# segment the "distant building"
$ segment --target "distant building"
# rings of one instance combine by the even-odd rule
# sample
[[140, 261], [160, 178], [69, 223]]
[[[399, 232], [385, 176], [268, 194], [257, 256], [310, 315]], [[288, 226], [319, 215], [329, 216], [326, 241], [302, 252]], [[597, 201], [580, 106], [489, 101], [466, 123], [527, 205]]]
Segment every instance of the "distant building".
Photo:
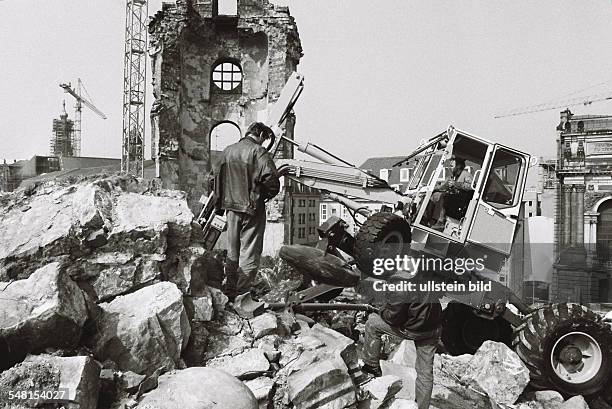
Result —
[[[59, 178], [71, 176], [81, 176], [104, 172], [112, 173], [121, 171], [121, 160], [113, 158], [85, 157], [73, 157], [47, 156], [35, 155], [31, 159], [18, 161], [11, 164], [4, 163], [0, 165], [0, 191], [11, 192], [18, 188], [22, 182], [29, 181], [46, 180], [52, 178]], [[153, 161], [145, 161], [145, 178], [150, 178], [154, 177], [154, 170]]]
[[319, 192], [297, 183], [291, 183], [290, 188], [292, 189], [291, 200], [291, 217], [290, 221], [291, 227], [291, 244], [308, 244], [315, 245], [319, 238], [316, 228], [320, 225], [320, 196]]
[[392, 166], [395, 164], [406, 158], [405, 154], [404, 156], [382, 157], [375, 157], [367, 159], [359, 168], [366, 171], [374, 176], [384, 180], [393, 188], [401, 192], [405, 191], [416, 167], [416, 161], [414, 160], [408, 164], [397, 167]]
[[[367, 159], [359, 168], [369, 173], [374, 176], [386, 181], [390, 187], [400, 192], [405, 192], [407, 188], [416, 166], [416, 160], [414, 159], [407, 164], [396, 167], [394, 165], [407, 157], [405, 156], [375, 157]], [[322, 195], [320, 202], [319, 217], [321, 222], [332, 216], [338, 217], [344, 220], [348, 225], [348, 229], [349, 233], [354, 234], [359, 230], [359, 225], [365, 221], [365, 217], [358, 215], [354, 215], [343, 205], [330, 199], [326, 195]], [[351, 198], [361, 204], [372, 212], [379, 212], [383, 203], [355, 198]]]
[[52, 136], [50, 142], [50, 154], [54, 156], [79, 156], [81, 152], [78, 152], [78, 144], [75, 140], [75, 122], [69, 119], [65, 109], [65, 101], [63, 107], [63, 112], [58, 119], [53, 119]]
[[612, 115], [574, 115], [569, 109], [561, 113], [561, 121], [557, 128], [558, 133], [557, 146], [557, 165], [556, 172], [559, 182], [557, 190], [557, 210], [555, 220], [555, 263], [552, 281], [551, 294], [552, 301], [563, 302], [595, 303], [611, 301], [612, 295]]
[[[334, 216], [341, 218], [346, 222], [348, 226], [347, 231], [352, 234], [356, 234], [359, 229], [361, 223], [365, 222], [365, 217], [358, 215], [352, 216], [350, 211], [343, 205], [330, 199], [326, 196], [322, 195], [320, 200], [319, 213], [319, 218], [321, 223], [325, 222], [329, 217]], [[359, 199], [354, 199], [373, 212], [379, 212], [382, 204], [377, 202], [372, 202]]]

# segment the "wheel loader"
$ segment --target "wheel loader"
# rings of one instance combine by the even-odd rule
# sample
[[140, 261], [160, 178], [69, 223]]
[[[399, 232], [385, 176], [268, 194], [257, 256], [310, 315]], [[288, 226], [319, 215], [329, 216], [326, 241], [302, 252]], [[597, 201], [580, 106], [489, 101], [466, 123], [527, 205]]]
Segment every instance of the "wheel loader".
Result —
[[[612, 332], [597, 314], [582, 305], [563, 303], [534, 307], [527, 304], [509, 289], [507, 267], [519, 221], [528, 168], [534, 164], [530, 155], [505, 145], [493, 142], [449, 126], [447, 130], [421, 143], [420, 147], [397, 163], [394, 168], [410, 167], [414, 170], [406, 189], [399, 191], [377, 176], [355, 166], [313, 144], [302, 144], [281, 136], [268, 147], [274, 152], [281, 141], [295, 145], [295, 149], [316, 160], [280, 159], [275, 162], [280, 173], [294, 182], [319, 190], [331, 199], [344, 205], [360, 227], [354, 236], [347, 229], [347, 223], [333, 215], [317, 229], [321, 239], [315, 248], [296, 245], [283, 246], [279, 255], [300, 271], [323, 284], [285, 303], [277, 303], [274, 308], [297, 307], [309, 301], [307, 309], [317, 309], [316, 301], [328, 301], [344, 287], [357, 286], [370, 296], [374, 283], [386, 278], [375, 271], [375, 262], [409, 254], [412, 259], [443, 260], [480, 259], [479, 268], [465, 269], [461, 274], [441, 268], [426, 272], [435, 276], [438, 283], [488, 283], [487, 291], [442, 291], [441, 295], [445, 305], [442, 340], [447, 352], [453, 354], [474, 353], [485, 340], [501, 341], [514, 349], [530, 371], [531, 387], [541, 390], [557, 390], [566, 397], [582, 395], [593, 401], [609, 394], [612, 366]], [[293, 106], [303, 87], [303, 77], [293, 74], [271, 114], [270, 127], [281, 123]], [[462, 160], [471, 177], [468, 188], [460, 192], [441, 188], [449, 178], [449, 160]], [[439, 207], [440, 195], [444, 198], [445, 216], [442, 221], [432, 218], [432, 208]], [[358, 304], [354, 309], [371, 310]], [[421, 272], [408, 271], [413, 277]], [[334, 309], [326, 303], [324, 309]]]

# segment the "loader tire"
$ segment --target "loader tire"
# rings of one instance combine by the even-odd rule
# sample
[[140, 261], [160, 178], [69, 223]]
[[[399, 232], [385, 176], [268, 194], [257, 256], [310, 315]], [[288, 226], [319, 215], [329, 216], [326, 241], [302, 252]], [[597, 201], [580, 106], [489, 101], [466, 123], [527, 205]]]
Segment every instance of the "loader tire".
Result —
[[449, 354], [456, 356], [464, 354], [474, 354], [477, 350], [485, 341], [489, 340], [503, 343], [511, 347], [512, 343], [512, 326], [506, 321], [500, 317], [489, 319], [483, 318], [476, 315], [472, 307], [456, 302], [450, 302], [444, 310], [442, 317], [443, 322], [442, 341], [444, 347]]
[[390, 212], [380, 212], [372, 215], [363, 223], [355, 237], [354, 255], [358, 268], [366, 275], [373, 276], [373, 263], [376, 258], [392, 258], [409, 250], [411, 241], [411, 231], [410, 224], [402, 217]]
[[612, 331], [597, 314], [582, 305], [561, 303], [546, 306], [528, 315], [522, 325], [515, 330], [514, 349], [530, 371], [531, 386], [539, 390], [552, 389], [557, 390], [566, 398], [579, 395], [592, 399], [606, 394], [612, 371]]

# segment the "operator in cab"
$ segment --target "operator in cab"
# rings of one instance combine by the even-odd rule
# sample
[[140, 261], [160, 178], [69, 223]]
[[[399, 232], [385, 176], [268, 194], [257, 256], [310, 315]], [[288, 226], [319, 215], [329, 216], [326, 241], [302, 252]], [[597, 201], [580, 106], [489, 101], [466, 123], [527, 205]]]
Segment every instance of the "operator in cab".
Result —
[[[379, 361], [381, 357], [382, 335], [386, 334], [408, 340], [413, 340], [416, 347], [416, 363], [415, 368], [417, 375], [415, 386], [415, 398], [419, 409], [429, 409], [433, 387], [434, 376], [433, 371], [434, 357], [439, 343], [442, 330], [442, 308], [439, 301], [440, 293], [426, 292], [407, 296], [389, 296], [389, 300], [382, 308], [379, 313], [371, 313], [366, 321], [365, 330], [363, 352], [364, 365], [361, 370], [377, 377], [382, 376], [382, 372]], [[410, 280], [416, 283], [426, 280], [431, 276], [425, 272], [422, 277]], [[401, 276], [396, 276], [390, 280], [403, 280]]]
[[263, 241], [266, 222], [266, 202], [276, 196], [280, 189], [279, 175], [271, 154], [261, 145], [266, 141], [274, 137], [273, 131], [263, 123], [255, 122], [248, 129], [244, 138], [224, 149], [219, 168], [218, 178], [220, 182], [219, 197], [219, 206], [226, 211], [228, 248], [225, 268], [226, 282], [224, 291], [232, 302], [236, 296], [249, 292], [258, 270], [263, 249]]
[[443, 182], [436, 186], [427, 207], [426, 214], [428, 220], [432, 220], [431, 228], [438, 230], [443, 230], [445, 226], [447, 210], [452, 209], [456, 210], [463, 207], [466, 207], [473, 193], [472, 186], [473, 177], [467, 167], [464, 159], [453, 156], [449, 159], [451, 170], [450, 176]]

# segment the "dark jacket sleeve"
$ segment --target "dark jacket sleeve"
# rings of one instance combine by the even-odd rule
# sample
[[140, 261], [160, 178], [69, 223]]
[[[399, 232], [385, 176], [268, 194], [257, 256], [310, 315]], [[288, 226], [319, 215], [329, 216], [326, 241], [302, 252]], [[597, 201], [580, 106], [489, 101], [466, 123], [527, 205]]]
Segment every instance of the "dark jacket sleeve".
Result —
[[263, 148], [257, 152], [257, 169], [258, 169], [256, 182], [259, 186], [260, 194], [264, 200], [268, 200], [274, 197], [279, 193], [280, 187], [278, 172], [273, 160], [270, 154]]
[[428, 331], [437, 327], [441, 320], [441, 314], [442, 310], [439, 303], [422, 302], [424, 303], [387, 303], [381, 312], [381, 318], [391, 326], [412, 331]]

